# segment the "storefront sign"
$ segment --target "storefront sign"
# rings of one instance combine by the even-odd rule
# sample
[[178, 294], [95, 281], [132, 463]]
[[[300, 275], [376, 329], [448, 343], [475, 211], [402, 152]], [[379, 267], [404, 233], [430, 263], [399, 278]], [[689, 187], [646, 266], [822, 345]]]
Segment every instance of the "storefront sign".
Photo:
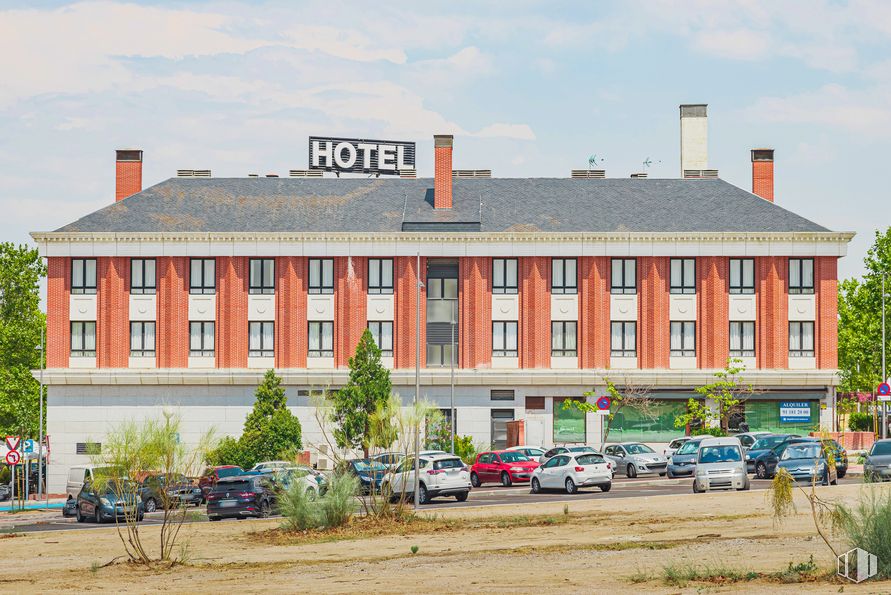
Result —
[[326, 137], [309, 137], [309, 169], [339, 172], [366, 173], [382, 175], [398, 175], [401, 170], [415, 170], [415, 146], [414, 142]]
[[779, 402], [779, 417], [781, 423], [811, 423], [811, 411], [810, 402], [806, 401], [801, 401], [797, 402]]

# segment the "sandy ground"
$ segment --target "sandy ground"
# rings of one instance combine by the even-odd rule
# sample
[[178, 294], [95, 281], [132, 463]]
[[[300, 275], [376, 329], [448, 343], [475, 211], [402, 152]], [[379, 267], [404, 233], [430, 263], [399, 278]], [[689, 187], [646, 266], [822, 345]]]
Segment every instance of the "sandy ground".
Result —
[[[762, 592], [778, 593], [825, 592], [891, 593], [891, 582], [854, 584], [829, 583], [798, 585], [751, 582], [720, 586], [691, 584], [683, 588], [666, 586], [661, 579], [664, 566], [690, 563], [764, 572], [779, 571], [812, 555], [826, 570], [834, 565], [828, 550], [816, 536], [803, 499], [797, 502], [800, 513], [780, 526], [773, 526], [764, 492], [751, 492], [569, 502], [569, 520], [548, 526], [475, 529], [292, 545], [271, 544], [255, 533], [277, 525], [278, 521], [202, 523], [188, 526], [183, 530], [190, 553], [190, 563], [173, 571], [146, 570], [119, 564], [95, 569], [123, 552], [114, 527], [85, 531], [47, 532], [0, 539], [0, 546], [7, 555], [0, 559], [0, 579], [3, 592], [91, 591], [96, 592], [246, 592], [402, 593], [535, 592], [599, 593]], [[545, 503], [525, 510], [515, 506], [435, 511], [437, 517], [475, 519], [528, 514], [563, 517], [563, 503]], [[853, 500], [863, 486], [852, 485], [823, 489], [826, 497]], [[158, 528], [145, 528], [145, 541], [153, 547]], [[652, 576], [648, 581], [634, 585], [629, 578], [637, 572]], [[661, 543], [665, 550], [641, 547]], [[420, 549], [413, 555], [409, 549], [415, 544]]]

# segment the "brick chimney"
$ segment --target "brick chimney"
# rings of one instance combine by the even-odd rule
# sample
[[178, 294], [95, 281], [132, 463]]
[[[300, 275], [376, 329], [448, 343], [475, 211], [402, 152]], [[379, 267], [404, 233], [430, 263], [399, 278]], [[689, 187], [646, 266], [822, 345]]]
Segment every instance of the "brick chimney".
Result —
[[142, 189], [142, 171], [143, 151], [136, 149], [120, 149], [116, 151], [116, 183], [115, 200], [120, 201], [141, 191]]
[[453, 205], [452, 196], [452, 167], [453, 135], [434, 135], [435, 164], [434, 187], [434, 207], [437, 209], [451, 209]]
[[751, 150], [752, 170], [752, 193], [757, 195], [771, 202], [774, 202], [774, 149], [761, 148]]
[[[681, 156], [681, 177], [701, 177], [694, 174], [703, 170], [708, 170], [708, 131], [707, 104], [681, 104], [680, 108]], [[691, 171], [691, 175], [686, 174]]]

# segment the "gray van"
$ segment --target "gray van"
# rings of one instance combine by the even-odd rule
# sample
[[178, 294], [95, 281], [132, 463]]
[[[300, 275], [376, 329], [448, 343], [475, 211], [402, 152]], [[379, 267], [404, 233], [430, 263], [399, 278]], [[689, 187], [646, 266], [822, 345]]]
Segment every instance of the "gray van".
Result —
[[728, 438], [708, 438], [701, 441], [697, 452], [696, 465], [693, 488], [694, 493], [699, 493], [717, 489], [725, 489], [748, 490], [750, 485], [743, 453], [743, 448], [739, 440], [733, 436]]

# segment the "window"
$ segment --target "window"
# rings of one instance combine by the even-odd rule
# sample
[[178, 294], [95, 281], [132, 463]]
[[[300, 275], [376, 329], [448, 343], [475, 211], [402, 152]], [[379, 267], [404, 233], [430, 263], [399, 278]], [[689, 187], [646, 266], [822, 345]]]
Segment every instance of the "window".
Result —
[[250, 259], [249, 294], [274, 294], [275, 289], [274, 272], [274, 259]]
[[754, 281], [754, 259], [730, 259], [729, 263], [730, 267], [730, 281], [729, 285], [731, 294], [754, 294], [755, 290]]
[[732, 321], [730, 324], [730, 357], [755, 357], [755, 322], [744, 322]]
[[215, 322], [190, 322], [190, 357], [213, 357], [215, 354]]
[[72, 259], [71, 282], [71, 294], [96, 294], [97, 290], [96, 263], [96, 259]]
[[494, 401], [515, 401], [515, 391], [512, 389], [490, 389], [490, 399]]
[[666, 443], [676, 437], [679, 431], [674, 425], [675, 418], [687, 412], [687, 399], [659, 399], [657, 392], [653, 397], [652, 403], [644, 407], [633, 404], [628, 404], [615, 414], [610, 430], [610, 440], [625, 442], [638, 441], [648, 443]]
[[452, 345], [448, 344], [436, 344], [428, 343], [426, 348], [427, 364], [428, 367], [449, 367], [451, 364]]
[[333, 357], [333, 322], [328, 321], [326, 322], [309, 322], [309, 346], [308, 357]]
[[309, 282], [308, 293], [313, 294], [333, 294], [334, 291], [333, 270], [334, 259], [309, 259]]
[[518, 263], [517, 259], [493, 259], [493, 283], [492, 290], [494, 294], [518, 294]]
[[525, 399], [525, 408], [528, 410], [545, 410], [545, 397], [527, 396]]
[[491, 424], [491, 440], [493, 449], [500, 450], [507, 447], [507, 422], [514, 419], [514, 409], [492, 409], [490, 414]]
[[71, 357], [96, 357], [96, 322], [91, 322], [71, 322], [70, 351]]
[[556, 258], [552, 260], [552, 277], [551, 292], [555, 294], [577, 294], [577, 263], [575, 259], [562, 259]]
[[814, 263], [813, 259], [789, 259], [789, 294], [814, 294]]
[[457, 263], [440, 263], [428, 261], [427, 293], [426, 306], [427, 319], [426, 352], [428, 367], [449, 367], [452, 363], [453, 342], [455, 346], [455, 363], [458, 363], [459, 325]]
[[393, 259], [369, 259], [368, 264], [368, 294], [392, 294], [394, 289], [393, 274]]
[[586, 440], [586, 416], [584, 411], [575, 406], [565, 406], [565, 401], [570, 400], [580, 400], [582, 399], [564, 398], [554, 398], [553, 403], [553, 430], [554, 442], [567, 443], [584, 443]]
[[380, 350], [383, 357], [393, 357], [393, 322], [389, 321], [369, 321], [368, 326], [375, 343]]
[[270, 321], [262, 322], [249, 322], [249, 357], [274, 357], [274, 323]]
[[492, 329], [492, 357], [518, 357], [518, 343], [517, 339], [518, 325], [516, 321], [509, 322], [501, 321], [494, 321]]
[[695, 322], [690, 321], [684, 322], [673, 322], [670, 323], [670, 356], [675, 357], [692, 357], [696, 355], [695, 350]]
[[614, 322], [611, 322], [611, 356], [616, 357], [636, 357], [636, 322]]
[[[76, 455], [97, 455], [101, 454], [101, 443], [95, 442], [78, 442], [76, 445]], [[85, 482], [90, 479], [87, 473], [81, 472], [82, 475]]]
[[689, 258], [687, 259], [671, 259], [670, 264], [670, 294], [696, 294], [695, 259]]
[[192, 259], [190, 265], [190, 294], [215, 294], [216, 286], [215, 259]]
[[576, 328], [577, 323], [574, 321], [556, 321], [552, 323], [552, 350], [551, 355], [554, 357], [577, 357]]
[[130, 357], [151, 357], [155, 355], [155, 322], [130, 322]]
[[789, 353], [790, 357], [814, 357], [814, 322], [789, 322]]
[[636, 259], [612, 259], [611, 264], [611, 294], [636, 294]]
[[156, 294], [156, 264], [154, 259], [131, 259], [130, 290], [130, 294]]

